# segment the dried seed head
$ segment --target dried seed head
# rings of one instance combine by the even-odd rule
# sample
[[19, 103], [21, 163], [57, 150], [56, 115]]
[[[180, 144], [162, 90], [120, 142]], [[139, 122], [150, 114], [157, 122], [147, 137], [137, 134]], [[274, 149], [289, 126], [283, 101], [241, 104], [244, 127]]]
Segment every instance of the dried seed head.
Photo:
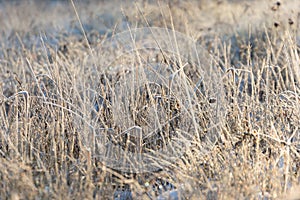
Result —
[[281, 4], [281, 2], [279, 1], [277, 1], [276, 4], [271, 7], [272, 12], [273, 11], [277, 11], [279, 8]]

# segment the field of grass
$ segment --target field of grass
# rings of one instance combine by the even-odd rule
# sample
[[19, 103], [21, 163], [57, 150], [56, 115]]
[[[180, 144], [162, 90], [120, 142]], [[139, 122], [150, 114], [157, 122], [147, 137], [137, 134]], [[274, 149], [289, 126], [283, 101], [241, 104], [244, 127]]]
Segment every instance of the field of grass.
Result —
[[5, 199], [300, 199], [300, 4], [298, 0], [275, 1], [271, 0], [171, 1], [82, 1], [43, 1], [26, 0], [20, 1], [0, 1], [0, 200]]

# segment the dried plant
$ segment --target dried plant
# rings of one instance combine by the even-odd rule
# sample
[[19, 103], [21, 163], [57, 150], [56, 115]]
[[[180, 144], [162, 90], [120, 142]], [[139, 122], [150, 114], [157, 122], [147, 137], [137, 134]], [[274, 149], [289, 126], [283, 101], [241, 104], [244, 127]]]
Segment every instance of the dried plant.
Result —
[[[176, 197], [180, 199], [213, 199], [300, 198], [292, 192], [299, 188], [300, 139], [299, 134], [300, 99], [299, 38], [299, 19], [293, 14], [283, 17], [284, 10], [291, 5], [298, 5], [297, 0], [292, 4], [276, 1], [272, 4], [263, 1], [262, 6], [269, 17], [257, 20], [257, 26], [251, 27], [228, 14], [231, 8], [236, 10], [236, 14], [259, 11], [257, 1], [216, 3], [212, 1], [164, 2], [139, 1], [134, 4], [125, 4], [121, 14], [110, 20], [111, 27], [99, 28], [96, 2], [90, 1], [85, 4], [71, 1], [67, 4], [62, 2], [50, 6], [46, 3], [34, 4], [0, 2], [0, 26], [4, 28], [0, 37], [0, 197], [11, 199], [127, 199], [151, 199]], [[212, 7], [215, 17], [211, 23], [197, 21], [207, 16]], [[107, 9], [116, 12], [109, 3], [100, 3]], [[236, 26], [242, 27], [233, 32], [229, 30]], [[25, 19], [21, 26], [18, 18]], [[43, 17], [51, 16], [52, 22]], [[227, 18], [230, 25], [221, 20]], [[5, 13], [8, 21], [3, 21]], [[109, 17], [109, 13], [99, 18]]]

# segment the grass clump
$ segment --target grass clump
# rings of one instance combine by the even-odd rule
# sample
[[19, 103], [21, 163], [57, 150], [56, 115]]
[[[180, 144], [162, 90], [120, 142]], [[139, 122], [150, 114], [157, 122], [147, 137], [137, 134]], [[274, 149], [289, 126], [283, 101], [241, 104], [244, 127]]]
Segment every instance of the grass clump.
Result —
[[[25, 4], [1, 3], [11, 22], [1, 36], [0, 70], [0, 196], [17, 199], [78, 198], [92, 199], [126, 197], [137, 199], [149, 199], [173, 195], [185, 199], [226, 199], [283, 198], [289, 193], [293, 193], [299, 185], [299, 121], [300, 112], [299, 101], [299, 42], [297, 21], [292, 19], [279, 19], [281, 26], [275, 25], [267, 17], [266, 26], [236, 29], [233, 33], [224, 28], [221, 21], [212, 25], [204, 24], [200, 31], [194, 23], [188, 25], [183, 17], [179, 17], [188, 7], [187, 18], [199, 9], [206, 13], [208, 8], [222, 9], [239, 8], [242, 4], [230, 3], [216, 4], [176, 3], [169, 7], [164, 2], [155, 7], [152, 2], [143, 2], [145, 10], [136, 2], [138, 15], [127, 13], [125, 8], [119, 20], [111, 22], [116, 27], [105, 27], [105, 34], [95, 28], [97, 24], [85, 24], [98, 16], [93, 13], [96, 3], [92, 1], [86, 4], [73, 4], [57, 3], [47, 15], [54, 11], [65, 20], [65, 31], [46, 21], [33, 21], [18, 31], [14, 26], [13, 15], [9, 15], [9, 9], [27, 9], [40, 15], [36, 5], [27, 8]], [[269, 5], [270, 13], [279, 12], [282, 5]], [[63, 7], [69, 8], [69, 13], [76, 11], [74, 15], [58, 12]], [[34, 19], [28, 15], [26, 22]], [[149, 29], [149, 24], [159, 27]], [[100, 15], [103, 20], [109, 15]], [[40, 25], [45, 32], [38, 31]], [[118, 30], [126, 31], [117, 35]], [[104, 4], [108, 10], [110, 4]]]

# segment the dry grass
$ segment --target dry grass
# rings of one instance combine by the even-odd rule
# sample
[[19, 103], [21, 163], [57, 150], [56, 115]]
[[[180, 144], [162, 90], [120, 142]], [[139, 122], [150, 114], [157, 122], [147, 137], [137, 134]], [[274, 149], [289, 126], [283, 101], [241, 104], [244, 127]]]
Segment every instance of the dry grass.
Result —
[[[70, 1], [50, 6], [46, 3], [37, 4], [32, 3], [1, 3], [1, 16], [0, 87], [0, 199], [110, 199], [120, 191], [130, 191], [133, 199], [154, 199], [161, 193], [151, 188], [160, 181], [170, 183], [169, 187], [178, 192], [183, 199], [255, 199], [300, 198], [296, 192], [300, 181], [300, 126], [299, 9], [299, 3], [295, 1], [277, 3], [256, 1], [230, 2], [195, 1], [185, 2], [179, 1], [172, 4], [143, 1], [133, 4], [128, 2], [122, 4], [123, 14], [111, 3], [90, 2], [85, 4], [75, 1], [75, 11]], [[142, 163], [156, 167], [142, 171], [135, 168], [139, 152], [149, 157]], [[125, 38], [126, 49], [110, 45], [116, 32], [127, 31], [116, 38]], [[164, 29], [142, 29], [136, 43], [132, 43], [131, 36], [137, 33], [135, 27], [157, 26]], [[144, 41], [162, 44], [157, 48], [141, 49]], [[197, 53], [190, 45], [191, 40], [197, 44]], [[172, 30], [182, 32], [187, 36], [177, 33], [175, 40]], [[247, 16], [253, 17], [250, 26]], [[86, 32], [83, 36], [80, 22]], [[165, 33], [162, 37], [156, 30]], [[134, 51], [128, 51], [128, 47], [132, 47]], [[124, 163], [115, 162], [124, 159]]]

